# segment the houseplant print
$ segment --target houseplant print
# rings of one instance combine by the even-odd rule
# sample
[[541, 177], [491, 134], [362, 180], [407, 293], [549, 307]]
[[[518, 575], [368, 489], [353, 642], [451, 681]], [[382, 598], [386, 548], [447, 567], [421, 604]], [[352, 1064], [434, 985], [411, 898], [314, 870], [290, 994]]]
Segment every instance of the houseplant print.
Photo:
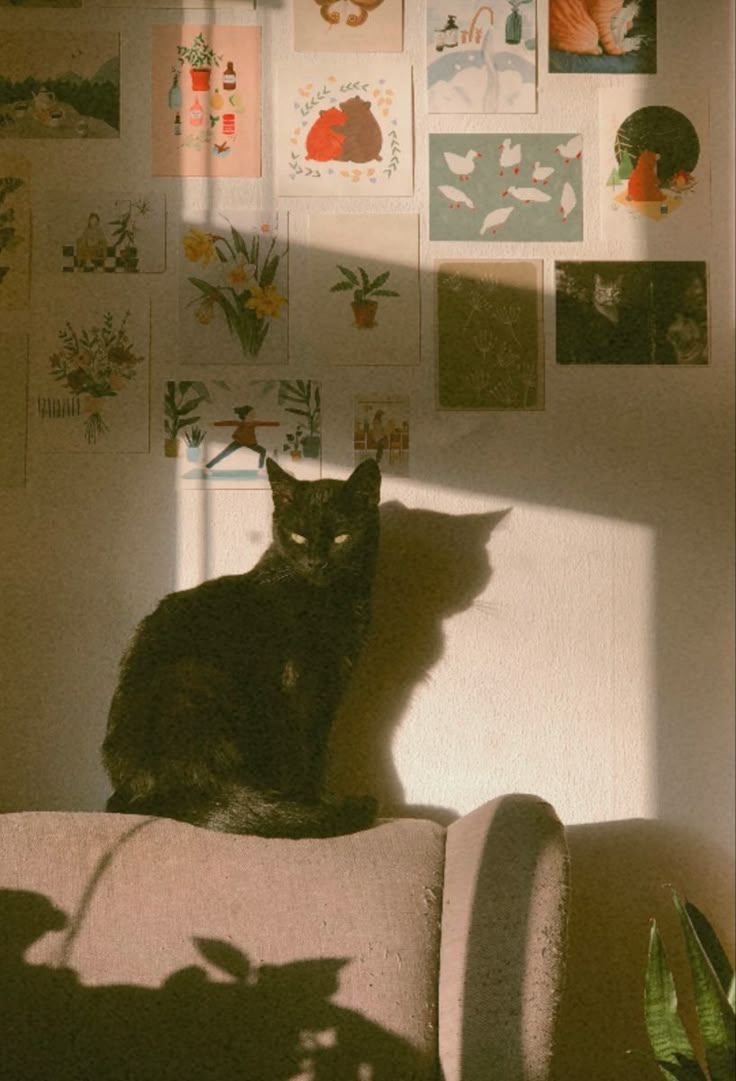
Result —
[[195, 339], [188, 337], [188, 343], [201, 342], [203, 347], [196, 350], [195, 361], [259, 360], [267, 342], [273, 339], [273, 348], [266, 351], [266, 359], [285, 359], [286, 337], [286, 245], [279, 237], [276, 223], [252, 218], [238, 227], [223, 216], [221, 228], [190, 226], [182, 238], [182, 289], [180, 293], [182, 325], [195, 334]]

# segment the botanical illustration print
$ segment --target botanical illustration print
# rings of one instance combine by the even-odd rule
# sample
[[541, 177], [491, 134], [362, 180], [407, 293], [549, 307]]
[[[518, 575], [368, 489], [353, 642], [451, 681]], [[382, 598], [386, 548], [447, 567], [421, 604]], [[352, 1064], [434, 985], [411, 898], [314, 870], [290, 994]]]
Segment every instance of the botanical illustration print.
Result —
[[636, 233], [643, 221], [670, 232], [672, 219], [678, 217], [688, 230], [709, 228], [710, 210], [708, 194], [707, 133], [707, 104], [694, 94], [683, 95], [688, 99], [683, 109], [635, 91], [625, 94], [600, 91], [601, 214], [603, 227], [609, 230], [627, 228]]
[[343, 62], [320, 70], [308, 64], [281, 66], [278, 83], [277, 158], [278, 195], [409, 195], [413, 192], [412, 139], [411, 123], [412, 113], [410, 69], [406, 64], [374, 58], [370, 65], [348, 67]]
[[149, 310], [147, 301], [126, 308], [118, 304], [93, 307], [71, 316], [61, 324], [42, 331], [51, 347], [40, 344], [33, 382], [32, 409], [34, 416], [33, 432], [39, 449], [58, 451], [148, 451], [148, 372]]
[[120, 122], [120, 81], [119, 36], [115, 33], [52, 30], [32, 33], [5, 31], [0, 36], [0, 137], [40, 139], [118, 138]]
[[437, 321], [438, 408], [446, 410], [519, 410], [538, 409], [544, 407], [541, 261], [510, 261], [440, 262], [436, 263]]
[[181, 345], [184, 360], [193, 363], [277, 363], [287, 361], [287, 237], [280, 235], [278, 218], [234, 210], [217, 215], [216, 221], [183, 227], [181, 236], [179, 266], [179, 294]]
[[556, 294], [557, 362], [563, 364], [672, 364], [703, 365], [708, 363], [708, 305], [706, 264], [702, 262], [605, 262], [560, 262], [556, 264]]
[[403, 0], [303, 0], [293, 5], [294, 33], [294, 47], [296, 51], [315, 52], [401, 52], [403, 45]]
[[360, 396], [354, 401], [354, 426], [353, 435], [354, 461], [356, 465], [367, 458], [372, 458], [378, 463], [383, 475], [408, 476], [410, 472], [410, 435], [409, 398], [368, 397]]
[[292, 265], [293, 295], [292, 325], [299, 328], [293, 339], [299, 343], [300, 360], [338, 365], [411, 365], [419, 362], [419, 274], [418, 269], [419, 223], [417, 214], [338, 214], [308, 216], [307, 232], [301, 237], [299, 223], [294, 244], [296, 262]]
[[321, 395], [319, 382], [303, 379], [258, 381], [238, 379], [205, 379], [166, 382], [164, 390], [164, 452], [167, 458], [177, 459], [177, 475], [183, 487], [240, 488], [264, 488], [269, 486], [265, 466], [267, 456], [276, 460], [298, 479], [313, 480], [321, 476]]
[[3, 388], [3, 423], [0, 427], [0, 488], [21, 487], [25, 482], [26, 448], [27, 385], [27, 360], [28, 348], [26, 335], [0, 333], [0, 381]]
[[152, 173], [156, 176], [226, 176], [255, 177], [260, 175], [260, 28], [255, 26], [187, 25], [152, 26]]
[[479, 5], [473, 0], [430, 0], [427, 9], [427, 76], [429, 112], [434, 113], [536, 113], [536, 71], [537, 49], [535, 0], [495, 0], [489, 5]]
[[0, 156], [0, 310], [14, 310], [26, 307], [28, 303], [30, 270], [30, 249], [31, 227], [30, 204], [30, 165], [27, 161]]
[[491, 241], [495, 239], [513, 241], [580, 241], [583, 236], [582, 166], [583, 144], [580, 134], [429, 134], [430, 207], [430, 240]]
[[657, 33], [656, 28], [656, 0], [549, 0], [549, 69], [551, 73], [622, 74], [656, 74]]
[[45, 262], [49, 270], [71, 274], [125, 274], [162, 272], [165, 268], [165, 197], [157, 193], [110, 193], [93, 191], [84, 194], [55, 192], [46, 193], [40, 211], [46, 239]]

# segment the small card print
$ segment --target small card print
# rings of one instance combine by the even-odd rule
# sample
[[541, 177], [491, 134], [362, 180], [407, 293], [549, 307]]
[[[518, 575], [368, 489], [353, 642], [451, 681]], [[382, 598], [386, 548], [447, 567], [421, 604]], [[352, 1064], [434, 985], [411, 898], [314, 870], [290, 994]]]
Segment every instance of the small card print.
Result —
[[266, 457], [273, 458], [299, 480], [315, 480], [321, 477], [321, 395], [319, 382], [307, 379], [252, 381], [242, 377], [212, 378], [207, 375], [202, 379], [166, 382], [164, 389], [164, 454], [175, 462], [180, 485], [185, 488], [268, 488], [269, 484], [265, 467]]
[[154, 176], [257, 177], [261, 172], [260, 27], [249, 26], [173, 24], [152, 27], [152, 172]]
[[433, 134], [429, 135], [430, 201], [430, 240], [475, 241], [581, 241], [583, 233], [582, 165], [583, 145], [580, 134]]
[[707, 365], [709, 351], [707, 273], [705, 262], [673, 261], [600, 261], [565, 262], [556, 263], [556, 356], [558, 364], [611, 364], [626, 365], [659, 364]]
[[4, 31], [0, 37], [0, 138], [57, 139], [93, 139], [118, 138], [120, 123], [120, 73], [119, 34], [110, 32], [78, 32], [54, 29], [33, 31]]
[[77, 192], [49, 192], [44, 194], [39, 214], [45, 225], [41, 230], [45, 237], [45, 263], [48, 271], [69, 274], [96, 274], [117, 275], [162, 272], [165, 268], [165, 196], [157, 193], [115, 193], [92, 191], [81, 194]]
[[356, 465], [367, 458], [374, 458], [384, 475], [408, 476], [410, 472], [410, 432], [409, 399], [405, 397], [378, 397], [358, 396], [354, 403], [354, 429], [353, 433], [354, 461]]
[[508, 7], [479, 5], [473, 0], [429, 0], [427, 8], [427, 78], [429, 113], [535, 113], [537, 108], [537, 41], [535, 0], [508, 0]]
[[276, 153], [277, 173], [277, 193], [284, 196], [335, 195], [358, 196], [409, 195], [413, 194], [412, 123], [412, 102], [410, 68], [406, 63], [377, 56], [371, 60], [346, 64], [344, 57], [332, 64], [322, 62], [322, 67], [306, 62], [281, 66], [278, 75], [278, 103]]
[[280, 233], [278, 216], [234, 209], [217, 214], [214, 221], [197, 221], [181, 226], [179, 261], [179, 306], [180, 350], [186, 363], [198, 364], [249, 363], [286, 363], [288, 347], [288, 287], [286, 226], [287, 216], [283, 214], [284, 232]]
[[528, 410], [544, 408], [542, 305], [542, 261], [444, 261], [435, 263], [437, 299], [437, 405], [440, 410]]
[[418, 216], [410, 214], [309, 215], [307, 240], [302, 244], [298, 270], [293, 273], [296, 309], [294, 315], [299, 331], [299, 347], [308, 363], [329, 363], [337, 365], [411, 365], [419, 362], [419, 286], [418, 257], [419, 239]]
[[403, 0], [306, 0], [293, 4], [294, 34], [294, 50], [304, 52], [401, 52], [403, 45]]
[[31, 395], [31, 435], [37, 450], [49, 452], [83, 451], [90, 452], [122, 451], [144, 452], [149, 450], [149, 373], [150, 305], [146, 297], [132, 304], [127, 296], [129, 307], [117, 301], [103, 304], [96, 300], [76, 305], [64, 319], [61, 303], [50, 306], [48, 310], [61, 314], [38, 325], [38, 337], [32, 352]]
[[707, 141], [707, 106], [696, 93], [682, 94], [683, 101], [661, 98], [641, 90], [599, 90], [600, 114], [600, 172], [601, 226], [604, 233], [626, 234], [639, 237], [643, 228], [671, 233], [675, 221], [691, 235], [710, 229], [709, 171]]
[[31, 235], [30, 166], [28, 161], [1, 155], [0, 160], [0, 310], [17, 310], [27, 307], [29, 295]]
[[656, 73], [657, 45], [656, 0], [615, 0], [594, 5], [580, 0], [549, 0], [549, 72], [554, 73], [572, 73], [618, 75]]
[[0, 427], [0, 488], [22, 487], [25, 483], [26, 460], [27, 374], [28, 342], [25, 335], [0, 333], [0, 381], [3, 388], [3, 423]]

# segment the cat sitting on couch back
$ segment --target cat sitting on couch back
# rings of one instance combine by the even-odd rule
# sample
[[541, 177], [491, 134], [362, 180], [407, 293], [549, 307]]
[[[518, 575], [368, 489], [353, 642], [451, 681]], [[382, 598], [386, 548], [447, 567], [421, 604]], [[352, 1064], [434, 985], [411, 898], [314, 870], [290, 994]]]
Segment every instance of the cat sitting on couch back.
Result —
[[273, 497], [273, 542], [249, 573], [221, 577], [167, 596], [139, 626], [121, 663], [120, 678], [110, 709], [102, 756], [115, 790], [107, 805], [107, 811], [164, 816], [221, 831], [290, 838], [330, 836], [366, 828], [375, 818], [376, 802], [366, 795], [333, 802], [323, 796], [323, 779], [331, 725], [366, 634], [379, 537], [380, 470], [374, 460], [363, 461], [347, 480], [298, 481], [269, 459], [266, 464]]

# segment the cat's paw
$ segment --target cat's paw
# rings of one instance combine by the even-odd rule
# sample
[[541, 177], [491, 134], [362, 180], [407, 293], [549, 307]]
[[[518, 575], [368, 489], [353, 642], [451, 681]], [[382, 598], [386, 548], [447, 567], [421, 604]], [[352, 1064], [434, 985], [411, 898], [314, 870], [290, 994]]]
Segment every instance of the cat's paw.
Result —
[[622, 49], [623, 53], [627, 53], [637, 51], [640, 47], [643, 40], [643, 36], [634, 36], [629, 38], [625, 38], [622, 44]]
[[342, 831], [351, 832], [367, 828], [375, 821], [378, 810], [378, 802], [373, 796], [366, 795], [360, 796], [348, 797], [340, 801], [337, 807], [339, 825]]

